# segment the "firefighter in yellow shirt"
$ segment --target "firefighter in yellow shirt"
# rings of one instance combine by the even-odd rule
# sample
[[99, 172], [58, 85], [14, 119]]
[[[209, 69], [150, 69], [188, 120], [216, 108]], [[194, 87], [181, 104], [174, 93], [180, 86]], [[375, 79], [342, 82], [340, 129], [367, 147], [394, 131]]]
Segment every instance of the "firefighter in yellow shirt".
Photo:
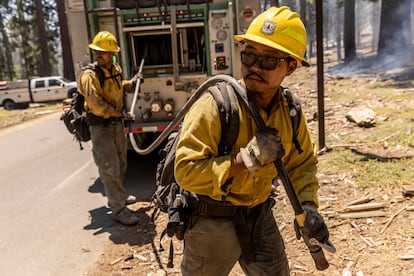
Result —
[[[303, 151], [300, 155], [292, 141], [292, 127], [287, 101], [280, 86], [284, 78], [292, 74], [298, 66], [310, 66], [304, 56], [306, 47], [306, 30], [297, 13], [293, 12], [287, 7], [271, 7], [253, 20], [245, 34], [234, 36], [242, 45], [241, 59], [243, 80], [241, 80], [251, 98], [259, 108], [260, 115], [269, 127], [274, 130], [266, 133], [259, 133], [254, 121], [247, 108], [239, 103], [240, 129], [230, 155], [218, 156], [218, 145], [221, 133], [219, 113], [214, 99], [210, 93], [205, 93], [191, 108], [184, 120], [176, 153], [175, 176], [178, 183], [181, 187], [198, 195], [204, 206], [209, 206], [201, 213], [195, 208], [184, 236], [185, 244], [181, 269], [183, 275], [227, 275], [237, 261], [247, 275], [290, 275], [288, 263], [282, 238], [272, 213], [274, 201], [271, 197], [272, 181], [278, 174], [273, 162], [280, 157], [284, 163], [306, 214], [306, 233], [322, 242], [329, 240], [329, 232], [323, 219], [317, 211], [318, 199], [317, 161], [314, 144], [307, 127], [305, 117], [300, 120], [297, 137]], [[223, 206], [227, 209], [221, 217], [217, 215]], [[242, 220], [235, 218], [237, 213], [243, 213]], [[257, 152], [267, 152], [271, 154], [256, 155]], [[214, 211], [214, 216], [209, 214], [209, 210]]]
[[96, 62], [90, 67], [84, 70], [80, 76], [78, 83], [79, 90], [85, 98], [85, 108], [87, 112], [87, 119], [91, 135], [93, 157], [99, 171], [99, 175], [104, 187], [105, 193], [108, 199], [108, 204], [112, 212], [112, 219], [125, 225], [135, 225], [138, 221], [137, 215], [125, 205], [136, 202], [135, 196], [125, 194], [124, 179], [127, 167], [127, 141], [123, 126], [124, 110], [123, 102], [125, 92], [135, 80], [122, 80], [122, 71], [119, 65], [113, 61], [113, 56], [120, 50], [116, 38], [109, 32], [105, 31], [101, 31], [94, 37], [93, 41], [88, 47], [93, 50], [96, 57]]

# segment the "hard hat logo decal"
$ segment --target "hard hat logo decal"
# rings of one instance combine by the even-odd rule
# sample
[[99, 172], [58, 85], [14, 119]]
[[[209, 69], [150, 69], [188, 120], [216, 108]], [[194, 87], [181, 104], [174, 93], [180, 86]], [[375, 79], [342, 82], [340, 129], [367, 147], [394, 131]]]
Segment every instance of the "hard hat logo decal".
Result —
[[263, 25], [261, 29], [261, 33], [263, 33], [265, 35], [272, 35], [276, 27], [276, 23], [275, 22], [267, 21], [268, 20], [264, 21]]

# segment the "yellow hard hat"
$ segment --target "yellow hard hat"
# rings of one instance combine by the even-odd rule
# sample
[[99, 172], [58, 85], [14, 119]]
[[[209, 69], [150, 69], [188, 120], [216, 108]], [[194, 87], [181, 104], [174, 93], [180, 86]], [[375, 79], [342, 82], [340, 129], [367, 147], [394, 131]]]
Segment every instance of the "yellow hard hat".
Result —
[[120, 51], [120, 47], [118, 45], [116, 38], [110, 32], [106, 31], [99, 31], [101, 32], [97, 33], [93, 40], [93, 41], [88, 47], [94, 50], [106, 52], [111, 52], [115, 53]]
[[235, 39], [239, 41], [250, 40], [279, 50], [288, 54], [297, 60], [299, 65], [310, 66], [310, 63], [305, 59], [306, 43], [306, 30], [302, 21], [297, 13], [291, 11], [289, 7], [285, 6], [279, 7], [281, 8], [272, 7], [257, 16], [251, 23], [244, 35], [234, 35]]

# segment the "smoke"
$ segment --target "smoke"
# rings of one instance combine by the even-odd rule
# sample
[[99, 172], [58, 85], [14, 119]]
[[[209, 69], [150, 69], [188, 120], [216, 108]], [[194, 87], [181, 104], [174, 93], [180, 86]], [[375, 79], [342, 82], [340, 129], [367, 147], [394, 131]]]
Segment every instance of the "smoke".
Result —
[[[383, 76], [396, 71], [396, 68], [411, 68], [413, 63], [413, 58], [412, 47], [401, 47], [402, 41], [407, 41], [412, 44], [412, 33], [413, 15], [407, 19], [401, 21], [402, 27], [400, 32], [393, 32], [391, 31], [386, 33], [387, 38], [383, 45], [385, 45], [379, 56], [378, 51], [378, 42], [380, 27], [380, 17], [381, 12], [380, 1], [377, 3], [366, 1], [356, 1], [357, 4], [355, 17], [356, 39], [356, 47], [357, 51], [356, 58], [348, 61], [341, 60], [339, 64], [326, 69], [327, 73], [337, 75]], [[343, 47], [336, 47], [337, 56], [341, 59], [342, 55], [338, 50], [343, 51]], [[336, 24], [345, 24], [340, 20], [343, 18], [337, 18]], [[401, 9], [407, 9], [407, 7], [401, 7]], [[405, 12], [399, 11], [402, 15]], [[411, 13], [413, 14], [413, 10], [411, 7]], [[340, 12], [343, 13], [342, 7]]]

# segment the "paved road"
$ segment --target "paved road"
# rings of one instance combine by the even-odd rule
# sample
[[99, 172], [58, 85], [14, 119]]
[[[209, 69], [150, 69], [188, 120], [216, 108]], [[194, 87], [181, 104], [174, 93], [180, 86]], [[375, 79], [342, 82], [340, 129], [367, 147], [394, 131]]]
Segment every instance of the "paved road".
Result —
[[[33, 122], [23, 124], [16, 128], [0, 131], [0, 232], [0, 276], [47, 275], [83, 275], [95, 263], [112, 234], [119, 226], [111, 220], [106, 207], [106, 202], [96, 168], [91, 156], [91, 145], [86, 143], [84, 151], [80, 151], [78, 146], [59, 120], [59, 114], [53, 113]], [[152, 194], [156, 156], [139, 157], [135, 155], [130, 155], [126, 186], [127, 191], [142, 199], [148, 198]]]

